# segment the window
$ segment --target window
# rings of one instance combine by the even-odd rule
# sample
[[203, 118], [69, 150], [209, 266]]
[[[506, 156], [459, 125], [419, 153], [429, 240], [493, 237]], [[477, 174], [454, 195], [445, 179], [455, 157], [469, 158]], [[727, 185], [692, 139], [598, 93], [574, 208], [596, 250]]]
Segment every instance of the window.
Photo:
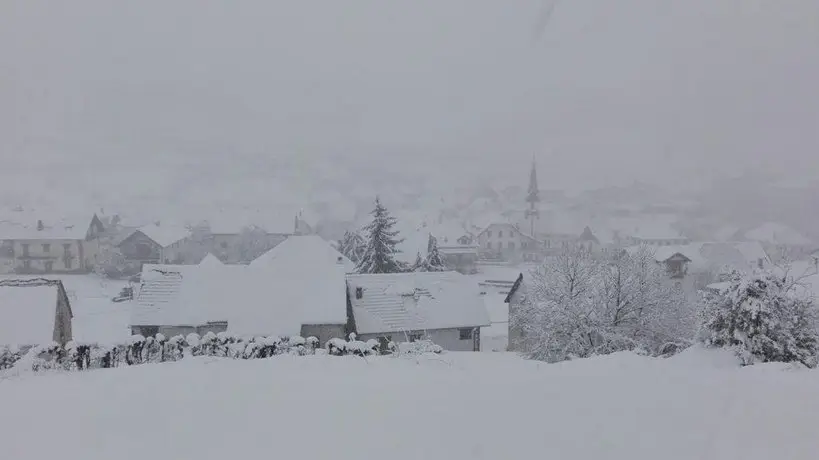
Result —
[[49, 253], [51, 248], [51, 245], [49, 244], [42, 244], [42, 248], [44, 253]]
[[471, 340], [473, 337], [473, 329], [471, 328], [463, 328], [459, 329], [459, 336], [460, 340]]
[[23, 261], [23, 267], [25, 270], [29, 270], [31, 267], [31, 261], [27, 259]]
[[524, 241], [524, 242], [521, 243], [521, 245], [522, 249], [526, 249], [528, 245], [528, 243]]
[[503, 236], [503, 232], [502, 230], [498, 232], [498, 238], [502, 238]]
[[225, 241], [224, 241], [220, 243], [220, 247], [224, 249], [226, 249], [228, 247], [228, 243]]
[[53, 261], [46, 261], [45, 264], [45, 271], [49, 273], [53, 271]]
[[492, 237], [492, 231], [487, 231], [486, 234], [487, 232], [487, 237], [490, 238]]
[[423, 336], [423, 333], [419, 332], [415, 332], [408, 334], [409, 342], [414, 342], [422, 340]]
[[355, 295], [356, 299], [362, 299], [363, 297], [363, 288], [361, 287], [356, 287], [355, 291]]
[[491, 249], [492, 245], [491, 242], [487, 242], [486, 244], [486, 248], [489, 249]]
[[22, 244], [23, 257], [28, 257], [29, 255], [29, 244], [23, 243], [25, 244]]
[[513, 250], [515, 249], [515, 243], [511, 241], [508, 244], [508, 249]]

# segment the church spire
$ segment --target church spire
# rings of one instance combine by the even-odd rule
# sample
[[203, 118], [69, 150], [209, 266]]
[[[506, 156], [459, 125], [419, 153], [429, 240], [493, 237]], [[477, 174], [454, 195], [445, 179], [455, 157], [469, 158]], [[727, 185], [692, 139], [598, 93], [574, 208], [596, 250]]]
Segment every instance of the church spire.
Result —
[[531, 204], [530, 206], [540, 201], [539, 196], [539, 192], [537, 178], [536, 165], [534, 157], [533, 157], [531, 169], [527, 194], [526, 202]]
[[540, 200], [537, 180], [536, 167], [534, 156], [533, 157], [528, 189], [526, 198], [526, 202], [529, 204], [528, 208], [525, 212], [526, 219], [529, 220], [530, 228], [530, 235], [534, 237], [535, 231], [535, 220], [539, 218], [539, 212], [537, 208], [537, 204]]

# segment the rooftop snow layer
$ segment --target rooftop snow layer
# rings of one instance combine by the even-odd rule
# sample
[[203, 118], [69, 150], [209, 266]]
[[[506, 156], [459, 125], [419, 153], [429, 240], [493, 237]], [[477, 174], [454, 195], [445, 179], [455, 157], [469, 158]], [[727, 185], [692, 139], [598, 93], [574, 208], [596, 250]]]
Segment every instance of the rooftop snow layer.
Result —
[[54, 339], [54, 331], [58, 289], [57, 285], [31, 286], [6, 286], [0, 285], [0, 345], [34, 345], [51, 343]]
[[336, 265], [340, 262], [349, 273], [355, 269], [355, 264], [331, 246], [329, 242], [316, 235], [301, 235], [299, 236], [291, 236], [250, 263], [251, 266], [261, 268], [267, 266], [286, 266], [295, 267], [299, 266]]
[[271, 289], [269, 280], [265, 273], [245, 266], [170, 266], [145, 264], [142, 274], [142, 287], [133, 307], [131, 325], [199, 326], [209, 322], [228, 321], [228, 331], [242, 335], [296, 335], [300, 333], [304, 306], [294, 302], [292, 295], [284, 299], [277, 295], [276, 289]]
[[137, 230], [144, 234], [149, 238], [164, 248], [191, 236], [190, 230], [184, 227], [172, 225], [162, 225], [150, 224], [138, 228]]
[[210, 267], [215, 267], [222, 266], [225, 264], [211, 253], [208, 253], [199, 264], [199, 266]]
[[[425, 273], [369, 274], [347, 275], [347, 282], [357, 330], [361, 333], [380, 333], [483, 326], [488, 326], [490, 321], [477, 285], [472, 279], [456, 272], [427, 272]], [[357, 291], [361, 287], [362, 298], [357, 299]]]

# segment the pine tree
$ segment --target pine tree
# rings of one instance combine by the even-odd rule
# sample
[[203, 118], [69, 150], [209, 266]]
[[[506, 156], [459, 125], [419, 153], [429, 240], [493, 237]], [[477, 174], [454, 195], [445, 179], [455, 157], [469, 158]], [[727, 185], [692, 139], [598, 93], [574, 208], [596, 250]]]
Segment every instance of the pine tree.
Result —
[[439, 252], [436, 238], [430, 234], [428, 242], [428, 248], [426, 260], [426, 264], [428, 267], [428, 271], [446, 271], [446, 263], [444, 258]]
[[396, 246], [404, 240], [397, 237], [399, 232], [393, 228], [397, 221], [383, 205], [377, 196], [374, 209], [371, 213], [374, 220], [363, 229], [366, 233], [366, 246], [363, 254], [356, 267], [357, 273], [397, 273], [405, 271], [405, 265], [396, 260], [395, 256], [401, 252]]

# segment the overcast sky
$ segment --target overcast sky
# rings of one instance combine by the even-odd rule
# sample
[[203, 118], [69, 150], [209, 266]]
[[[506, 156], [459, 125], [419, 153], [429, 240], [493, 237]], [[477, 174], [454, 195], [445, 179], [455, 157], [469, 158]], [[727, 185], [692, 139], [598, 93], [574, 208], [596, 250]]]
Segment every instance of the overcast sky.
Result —
[[526, 177], [525, 165], [534, 153], [541, 163], [541, 182], [559, 187], [651, 179], [666, 182], [695, 180], [713, 171], [733, 171], [753, 165], [817, 176], [819, 169], [819, 5], [816, 0], [561, 0], [542, 34], [535, 34], [545, 0], [359, 0], [329, 1], [195, 0], [85, 1], [3, 0], [0, 4], [0, 154], [5, 162], [13, 157], [106, 161], [137, 154], [146, 159], [187, 155], [258, 156], [297, 152], [308, 158], [330, 155], [380, 156], [413, 163], [417, 154], [456, 160], [478, 176]]

